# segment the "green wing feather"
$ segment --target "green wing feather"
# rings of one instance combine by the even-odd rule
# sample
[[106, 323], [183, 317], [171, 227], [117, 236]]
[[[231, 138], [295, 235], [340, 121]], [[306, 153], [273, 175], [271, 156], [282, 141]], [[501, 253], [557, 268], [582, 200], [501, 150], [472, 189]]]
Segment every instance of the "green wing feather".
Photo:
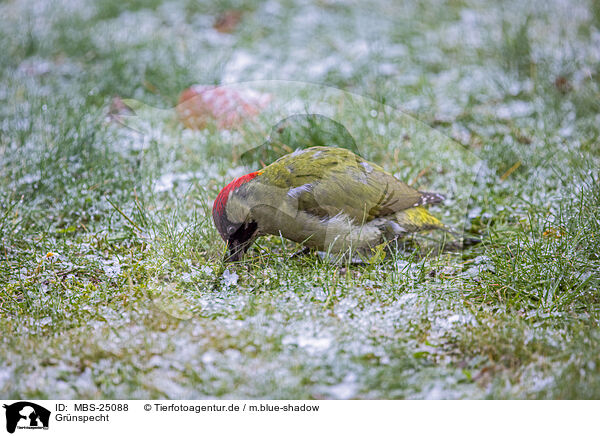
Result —
[[377, 165], [368, 161], [346, 149], [325, 147], [313, 147], [284, 156], [267, 167], [262, 175], [273, 185], [285, 189], [289, 189], [288, 194], [297, 199], [299, 209], [321, 217], [334, 216], [342, 212], [359, 222], [366, 222], [378, 217], [385, 216], [422, 204], [436, 201], [434, 196], [428, 202], [424, 194], [403, 183]]

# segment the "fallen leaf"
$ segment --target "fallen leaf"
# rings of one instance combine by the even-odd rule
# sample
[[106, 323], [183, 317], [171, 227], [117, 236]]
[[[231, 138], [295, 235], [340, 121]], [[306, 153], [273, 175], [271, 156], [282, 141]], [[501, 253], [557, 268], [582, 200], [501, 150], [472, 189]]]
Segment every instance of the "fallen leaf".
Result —
[[227, 10], [218, 16], [215, 21], [213, 25], [214, 29], [221, 33], [232, 33], [237, 27], [241, 20], [242, 16], [241, 11], [235, 10]]
[[181, 121], [189, 129], [202, 129], [211, 123], [215, 123], [219, 129], [228, 129], [241, 124], [244, 120], [258, 115], [266, 106], [272, 97], [249, 89], [238, 90], [233, 88], [204, 85], [195, 85], [182, 92], [176, 110]]

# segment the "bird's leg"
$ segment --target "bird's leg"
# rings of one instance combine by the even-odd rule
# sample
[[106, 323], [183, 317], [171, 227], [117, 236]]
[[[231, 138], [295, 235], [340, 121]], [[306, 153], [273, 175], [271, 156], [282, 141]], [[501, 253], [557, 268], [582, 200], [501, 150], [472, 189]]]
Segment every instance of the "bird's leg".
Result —
[[449, 249], [462, 249], [481, 243], [482, 241], [481, 239], [476, 237], [468, 236], [464, 233], [462, 233], [455, 229], [449, 226], [445, 226], [441, 229], [454, 236], [456, 240], [446, 244]]
[[403, 237], [408, 233], [407, 230], [397, 223], [389, 219], [383, 218], [377, 218], [372, 220], [370, 224], [378, 228], [383, 236], [387, 241], [393, 241]]
[[446, 242], [443, 246], [443, 252], [454, 251], [458, 251], [463, 250], [474, 245], [476, 245], [482, 242], [481, 239], [474, 237], [466, 237], [462, 236], [457, 240]]
[[418, 245], [415, 241], [409, 234], [404, 235], [406, 236], [400, 237], [395, 238], [389, 241], [388, 245], [386, 247], [386, 251], [389, 253], [396, 252], [400, 252], [411, 253], [418, 249]]

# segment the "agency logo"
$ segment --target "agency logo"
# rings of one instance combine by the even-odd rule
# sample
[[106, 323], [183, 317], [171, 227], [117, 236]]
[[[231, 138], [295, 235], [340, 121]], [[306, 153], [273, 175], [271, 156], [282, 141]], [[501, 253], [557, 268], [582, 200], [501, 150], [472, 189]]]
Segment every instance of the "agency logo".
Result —
[[9, 433], [14, 433], [16, 429], [48, 429], [50, 416], [51, 412], [43, 407], [31, 402], [22, 401], [7, 405], [2, 405], [6, 410], [6, 428]]

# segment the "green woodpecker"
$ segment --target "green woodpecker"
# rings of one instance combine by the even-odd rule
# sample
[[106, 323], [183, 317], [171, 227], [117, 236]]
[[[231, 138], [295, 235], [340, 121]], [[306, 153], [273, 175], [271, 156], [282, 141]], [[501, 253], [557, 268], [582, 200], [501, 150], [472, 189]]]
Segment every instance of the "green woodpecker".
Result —
[[449, 230], [425, 209], [423, 205], [440, 203], [445, 198], [438, 194], [419, 191], [398, 180], [379, 166], [366, 160], [346, 149], [319, 146], [300, 150], [282, 157], [263, 169], [235, 179], [221, 190], [215, 200], [212, 211], [215, 225], [228, 247], [227, 261], [238, 261], [258, 236], [270, 234], [282, 236], [311, 248], [338, 253], [351, 249], [360, 254], [368, 255], [376, 246], [414, 232], [435, 229]]

